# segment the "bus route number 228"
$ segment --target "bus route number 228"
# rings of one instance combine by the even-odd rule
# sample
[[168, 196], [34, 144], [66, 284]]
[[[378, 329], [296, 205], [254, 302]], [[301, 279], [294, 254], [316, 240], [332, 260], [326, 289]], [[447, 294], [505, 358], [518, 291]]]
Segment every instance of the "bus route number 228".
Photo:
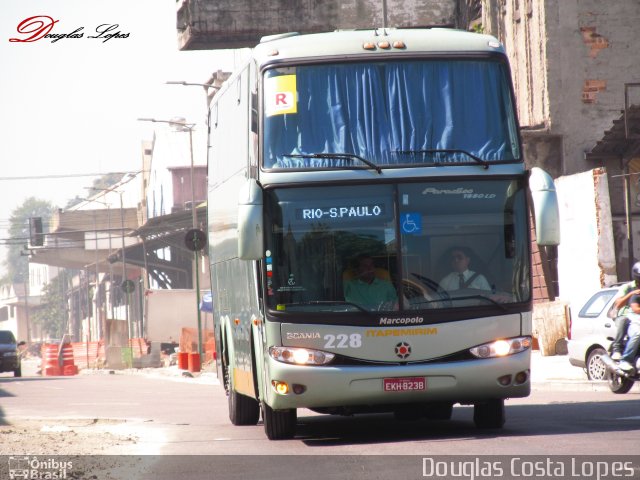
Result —
[[334, 349], [353, 348], [360, 348], [362, 345], [362, 338], [360, 334], [355, 333], [350, 335], [344, 334], [337, 334], [339, 335], [328, 334], [324, 335], [325, 344], [323, 348], [329, 349], [336, 348]]

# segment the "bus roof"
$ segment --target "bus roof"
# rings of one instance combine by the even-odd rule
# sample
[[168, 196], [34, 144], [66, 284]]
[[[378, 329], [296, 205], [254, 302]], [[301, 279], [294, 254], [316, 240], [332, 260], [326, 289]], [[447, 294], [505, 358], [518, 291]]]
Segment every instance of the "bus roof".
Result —
[[[493, 36], [446, 28], [431, 28], [407, 29], [382, 28], [363, 30], [348, 30], [302, 35], [295, 33], [289, 33], [264, 37], [259, 45], [253, 51], [259, 65], [286, 59], [312, 59], [316, 57], [355, 56], [371, 55], [372, 60], [377, 55], [384, 55], [388, 60], [388, 55], [426, 54], [505, 53], [503, 45]], [[389, 42], [387, 46], [382, 42]]]

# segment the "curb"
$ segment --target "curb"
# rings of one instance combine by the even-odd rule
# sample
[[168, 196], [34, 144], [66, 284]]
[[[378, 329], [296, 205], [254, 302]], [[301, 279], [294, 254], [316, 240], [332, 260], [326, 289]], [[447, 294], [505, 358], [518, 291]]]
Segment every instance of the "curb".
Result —
[[172, 381], [212, 385], [220, 385], [216, 372], [203, 372], [193, 373], [186, 370], [181, 370], [174, 367], [158, 368], [135, 368], [118, 370], [112, 369], [103, 369], [99, 370], [89, 369], [82, 369], [79, 374], [92, 375], [128, 375], [132, 376], [139, 375], [143, 375], [151, 378], [164, 379]]
[[559, 379], [555, 380], [532, 381], [531, 386], [531, 391], [576, 391], [611, 392], [606, 381], [571, 380], [566, 380]]

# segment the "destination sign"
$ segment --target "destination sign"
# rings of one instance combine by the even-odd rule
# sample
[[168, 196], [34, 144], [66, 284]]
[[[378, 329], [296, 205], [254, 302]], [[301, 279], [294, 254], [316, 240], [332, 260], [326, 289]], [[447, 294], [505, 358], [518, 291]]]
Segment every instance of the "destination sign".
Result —
[[367, 205], [353, 205], [329, 206], [301, 208], [296, 209], [296, 220], [304, 221], [352, 219], [350, 220], [370, 218], [372, 219], [386, 217], [386, 209], [384, 204], [369, 204]]

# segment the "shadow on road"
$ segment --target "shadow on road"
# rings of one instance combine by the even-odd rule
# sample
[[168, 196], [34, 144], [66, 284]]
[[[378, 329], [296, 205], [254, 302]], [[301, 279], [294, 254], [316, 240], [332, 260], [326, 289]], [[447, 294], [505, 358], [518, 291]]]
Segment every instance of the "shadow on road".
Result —
[[640, 411], [640, 399], [621, 401], [535, 405], [515, 405], [506, 407], [507, 422], [502, 430], [481, 430], [476, 428], [473, 422], [473, 407], [455, 407], [452, 419], [448, 421], [435, 421], [423, 420], [402, 421], [394, 419], [393, 414], [361, 415], [350, 417], [341, 417], [325, 415], [303, 417], [299, 418], [296, 438], [311, 447], [371, 444], [393, 442], [442, 441], [530, 436], [542, 436], [565, 435], [584, 433], [638, 431], [640, 417], [633, 417], [636, 412]]

